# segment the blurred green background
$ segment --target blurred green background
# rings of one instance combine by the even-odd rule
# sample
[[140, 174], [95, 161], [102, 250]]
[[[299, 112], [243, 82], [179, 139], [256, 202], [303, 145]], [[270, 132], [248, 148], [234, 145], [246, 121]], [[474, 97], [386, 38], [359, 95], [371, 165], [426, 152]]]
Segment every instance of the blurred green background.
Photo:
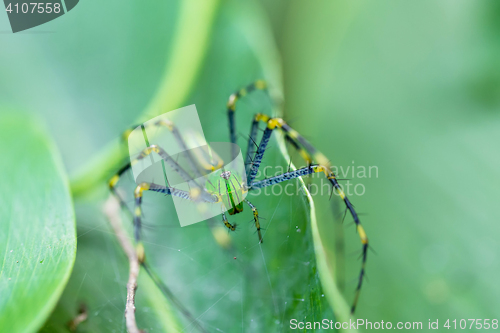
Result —
[[[262, 54], [274, 56], [274, 49], [259, 38], [260, 44], [248, 37], [254, 32], [274, 38], [281, 60], [285, 99], [284, 118], [338, 166], [378, 166], [378, 177], [352, 180], [365, 186], [365, 195], [352, 197], [376, 254], [370, 253], [367, 268], [368, 278], [361, 295], [357, 316], [372, 321], [422, 321], [475, 318], [496, 318], [500, 312], [499, 257], [500, 212], [498, 208], [500, 175], [500, 6], [497, 1], [440, 0], [436, 1], [312, 1], [285, 0], [269, 2], [222, 1], [214, 18], [206, 56], [184, 105], [196, 103], [208, 141], [228, 141], [225, 103], [230, 92], [266, 75], [259, 58]], [[70, 176], [135, 121], [154, 95], [170, 57], [180, 3], [176, 1], [124, 3], [117, 1], [81, 1], [70, 13], [50, 23], [22, 33], [11, 34], [6, 15], [0, 15], [0, 110], [15, 109], [36, 113], [43, 119], [61, 152]], [[86, 329], [93, 331], [123, 330], [122, 309], [127, 266], [98, 209], [103, 197], [98, 195], [77, 201], [78, 253], [74, 273], [59, 306], [47, 325], [46, 331], [61, 329], [74, 314], [81, 298], [93, 293], [100, 295]], [[345, 258], [334, 249], [342, 232], [332, 224], [332, 206], [327, 196], [316, 199], [323, 240], [330, 246], [329, 259], [345, 263], [345, 292], [347, 304], [351, 302], [358, 268], [359, 239], [347, 222], [340, 229], [345, 236]], [[148, 205], [153, 232], [145, 234], [151, 243], [168, 245], [168, 237], [176, 237], [175, 228], [153, 227], [162, 224], [169, 209], [160, 201]], [[268, 222], [274, 211], [284, 215], [284, 226], [305, 223], [304, 213], [292, 213], [295, 198], [277, 198], [260, 202]], [[279, 250], [279, 227], [266, 250], [267, 259], [292, 267], [291, 260], [311, 256], [311, 246], [303, 243], [290, 260]], [[225, 262], [217, 272], [230, 283], [247, 275], [243, 272], [256, 264], [260, 283], [266, 280], [260, 254], [247, 257], [242, 270], [230, 275], [236, 269]], [[253, 112], [269, 112], [269, 103], [262, 94], [243, 103], [237, 128], [246, 135]], [[163, 251], [155, 246], [146, 247], [161, 274], [170, 276], [185, 260], [162, 261]], [[233, 238], [242, 256], [247, 239], [256, 237], [250, 227], [245, 227]], [[209, 229], [191, 230], [190, 241], [209, 244]], [[278, 263], [272, 279], [287, 281], [291, 272], [280, 272]], [[213, 258], [197, 258], [210, 261], [228, 257], [227, 253], [213, 247]], [[284, 316], [311, 311], [305, 309], [289, 312], [281, 304], [276, 312]], [[276, 151], [266, 164], [282, 163]], [[316, 281], [309, 279], [286, 282], [295, 287], [303, 281]], [[261, 314], [269, 323], [277, 314]], [[182, 293], [182, 280], [171, 282]], [[331, 317], [329, 309], [312, 312]], [[280, 324], [268, 331], [288, 330]], [[213, 286], [207, 277], [201, 289]], [[344, 211], [334, 204], [335, 216]], [[145, 313], [141, 313], [147, 325], [152, 325]], [[188, 304], [204, 303], [194, 298]], [[187, 270], [179, 274], [200, 274]], [[225, 330], [236, 331], [229, 323]], [[106, 252], [106, 260], [96, 260]], [[169, 247], [182, 248], [180, 243]]]

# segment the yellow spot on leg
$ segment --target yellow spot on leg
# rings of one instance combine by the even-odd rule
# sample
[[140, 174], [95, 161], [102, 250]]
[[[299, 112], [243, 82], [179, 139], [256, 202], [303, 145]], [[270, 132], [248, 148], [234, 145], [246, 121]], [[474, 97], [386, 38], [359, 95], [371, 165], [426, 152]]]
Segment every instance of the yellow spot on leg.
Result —
[[258, 89], [262, 90], [267, 88], [267, 85], [265, 81], [263, 80], [257, 80], [255, 83], [255, 87]]
[[235, 109], [235, 105], [238, 98], [236, 94], [231, 94], [228, 101], [227, 106], [229, 110], [234, 111]]
[[281, 127], [283, 125], [284, 121], [280, 118], [273, 118], [269, 120], [268, 123], [267, 127], [270, 129], [273, 129], [277, 127]]
[[143, 242], [139, 242], [136, 247], [136, 253], [139, 263], [143, 263], [145, 259], [145, 252], [144, 247], [142, 243]]
[[290, 128], [287, 133], [288, 133], [288, 135], [292, 138], [296, 140], [299, 136], [298, 132], [293, 129]]
[[258, 113], [255, 117], [255, 121], [259, 121], [268, 122], [269, 118], [270, 120], [269, 116], [268, 116], [264, 114]]
[[141, 216], [142, 214], [141, 208], [140, 207], [136, 207], [134, 212], [135, 216]]
[[300, 148], [298, 149], [299, 153], [304, 160], [309, 164], [312, 164], [312, 160], [310, 156], [304, 149]]
[[321, 153], [320, 152], [316, 152], [313, 156], [314, 160], [315, 160], [320, 164], [325, 166], [328, 167], [330, 166], [329, 160]]
[[120, 177], [117, 175], [116, 175], [112, 177], [109, 182], [109, 186], [110, 188], [114, 188], [119, 180]]
[[137, 186], [134, 192], [134, 194], [135, 198], [142, 197], [143, 193], [143, 191], [148, 190], [149, 190], [150, 186], [148, 183], [141, 183], [141, 184]]
[[368, 244], [368, 239], [366, 233], [361, 225], [358, 225], [357, 228], [357, 230], [359, 234], [362, 244]]

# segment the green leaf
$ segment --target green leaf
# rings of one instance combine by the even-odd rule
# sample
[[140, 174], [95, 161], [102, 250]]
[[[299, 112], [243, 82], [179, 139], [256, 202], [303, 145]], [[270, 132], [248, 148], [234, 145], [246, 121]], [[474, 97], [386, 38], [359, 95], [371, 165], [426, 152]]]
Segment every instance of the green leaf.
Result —
[[0, 169], [0, 201], [0, 218], [2, 231], [0, 235], [0, 246], [2, 254], [0, 260], [0, 325], [5, 332], [36, 332], [55, 306], [68, 280], [75, 259], [76, 239], [74, 213], [66, 175], [59, 156], [44, 130], [36, 123], [28, 117], [2, 115], [0, 119]]

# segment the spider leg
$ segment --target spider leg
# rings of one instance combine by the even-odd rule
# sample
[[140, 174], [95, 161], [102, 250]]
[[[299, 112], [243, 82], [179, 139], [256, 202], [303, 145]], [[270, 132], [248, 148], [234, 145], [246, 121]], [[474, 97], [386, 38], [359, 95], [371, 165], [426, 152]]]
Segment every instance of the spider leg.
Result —
[[358, 278], [358, 282], [354, 299], [353, 304], [351, 309], [351, 313], [354, 313], [358, 301], [363, 280], [365, 275], [365, 271], [368, 247], [369, 247], [368, 237], [352, 204], [343, 191], [336, 178], [336, 175], [331, 170], [329, 161], [322, 153], [317, 150], [304, 138], [300, 134], [285, 123], [283, 121], [281, 128], [293, 138], [297, 140], [313, 157], [322, 167], [323, 165], [325, 175], [342, 199], [353, 218], [362, 246], [362, 264], [360, 273]]
[[262, 188], [270, 186], [289, 180], [315, 173], [319, 172], [323, 172], [322, 166], [317, 165], [313, 165], [306, 167], [288, 172], [262, 180], [253, 182], [249, 187], [250, 191], [255, 189]]
[[[194, 196], [190, 192], [153, 183], [144, 182], [137, 186], [134, 191], [135, 206], [133, 212], [134, 239], [137, 245], [137, 252], [139, 260], [143, 263], [144, 259], [144, 249], [141, 241], [142, 213], [142, 200], [144, 191], [151, 191], [174, 196], [187, 200], [196, 201], [201, 198]], [[217, 198], [213, 197], [202, 198], [203, 201], [213, 203], [217, 202]], [[114, 192], [118, 199], [122, 200], [119, 195]]]
[[[254, 91], [259, 90], [267, 91], [267, 85], [265, 81], [261, 80], [257, 80], [246, 87], [230, 95], [227, 105], [227, 111], [229, 123], [230, 135], [230, 139], [233, 144], [237, 144], [237, 139], [235, 119], [236, 102], [241, 98]], [[268, 121], [269, 117], [259, 114], [255, 116], [252, 122], [247, 148], [247, 154], [245, 158], [245, 163], [246, 173], [248, 174], [252, 164], [252, 158], [255, 153], [259, 121]], [[294, 147], [308, 164], [311, 165], [312, 161], [311, 157], [294, 139], [287, 135], [285, 137]]]
[[[249, 167], [247, 173], [247, 185], [251, 184], [255, 178], [258, 172], [259, 168], [271, 136], [272, 132], [276, 126], [269, 122], [268, 121], [268, 125], [264, 131], [260, 142], [254, 156], [250, 166]], [[270, 118], [261, 114], [257, 114], [254, 119], [254, 122], [262, 121], [263, 120], [260, 118], [267, 117], [268, 120]]]
[[[151, 146], [146, 133], [146, 129], [156, 128], [154, 127], [165, 128], [171, 132], [182, 151], [182, 154], [186, 156], [190, 169], [194, 172], [195, 178], [201, 177], [202, 173], [200, 170], [200, 161], [194, 158], [190, 149], [188, 149], [187, 145], [174, 122], [169, 119], [163, 116], [162, 118], [153, 123], [150, 123], [145, 125], [143, 124], [136, 126], [130, 128], [123, 133], [122, 137], [125, 141], [132, 132], [140, 127], [142, 131], [148, 147]], [[211, 170], [212, 166], [207, 169]], [[201, 166], [205, 168], [207, 166]]]
[[307, 162], [307, 165], [311, 165], [312, 163], [312, 159], [308, 152], [297, 143], [296, 140], [292, 139], [289, 135], [286, 134], [285, 136], [285, 140], [291, 144], [299, 153], [303, 159]]
[[248, 174], [250, 168], [252, 163], [252, 158], [255, 153], [256, 146], [259, 147], [256, 143], [258, 129], [259, 121], [255, 119], [253, 119], [251, 127], [250, 134], [247, 146], [247, 154], [245, 158], [245, 172]]
[[265, 81], [261, 80], [257, 80], [246, 87], [230, 95], [229, 99], [227, 103], [227, 110], [229, 123], [230, 133], [230, 139], [232, 144], [237, 144], [236, 126], [235, 125], [234, 114], [236, 107], [236, 103], [239, 99], [239, 98], [244, 96], [256, 90], [266, 90], [267, 86]]
[[172, 133], [176, 140], [179, 146], [182, 148], [183, 152], [187, 157], [188, 162], [191, 168], [195, 175], [195, 178], [201, 177], [202, 175], [199, 169], [199, 164], [197, 164], [186, 144], [179, 131], [173, 122], [166, 118], [158, 121], [153, 125], [157, 126], [161, 126], [165, 127]]
[[131, 161], [131, 166], [137, 163], [154, 152], [157, 154], [168, 164], [182, 177], [185, 182], [187, 182], [190, 188], [194, 188], [195, 192], [197, 190], [199, 195], [207, 195], [204, 190], [181, 166], [162, 148], [156, 145], [152, 145], [144, 149], [141, 153], [135, 160]]
[[153, 145], [144, 149], [138, 157], [127, 164], [114, 176], [110, 179], [109, 186], [111, 190], [119, 200], [121, 205], [127, 207], [124, 201], [117, 192], [115, 188], [122, 174], [134, 165], [154, 152], [156, 153], [166, 162], [176, 171], [180, 174], [183, 179], [190, 185], [190, 188], [195, 188], [188, 192], [176, 189], [169, 186], [164, 186], [152, 183], [144, 182], [138, 185], [134, 191], [135, 207], [132, 212], [134, 231], [134, 236], [137, 246], [137, 254], [142, 263], [144, 259], [144, 249], [141, 240], [141, 234], [142, 202], [143, 192], [149, 190], [179, 197], [185, 199], [194, 201], [201, 200], [207, 202], [217, 202], [216, 198], [209, 194], [198, 184], [191, 178], [187, 172], [160, 147]]
[[[329, 160], [320, 152], [315, 148], [303, 137], [299, 133], [293, 129], [281, 118], [271, 118], [266, 115], [261, 114], [257, 114], [254, 120], [266, 122], [267, 125], [247, 176], [247, 185], [250, 187], [258, 185], [253, 183], [263, 157], [272, 132], [276, 128], [280, 129], [288, 136], [300, 146], [316, 161], [328, 180], [343, 200], [353, 219], [362, 245], [362, 263], [355, 295], [351, 309], [351, 313], [354, 313], [359, 297], [362, 284], [365, 274], [368, 246], [368, 237], [352, 204], [342, 189], [337, 180], [335, 175], [331, 169]], [[287, 175], [281, 181], [289, 180], [286, 177], [291, 176], [290, 172], [282, 175]], [[280, 182], [278, 178], [274, 177], [274, 181]], [[301, 176], [297, 175], [294, 178]]]
[[228, 221], [224, 211], [222, 211], [222, 217], [224, 225], [231, 231], [235, 231], [237, 225], [236, 224], [232, 224]]
[[131, 168], [130, 163], [128, 163], [120, 169], [110, 180], [108, 183], [110, 190], [114, 196], [119, 200], [120, 206], [133, 215], [133, 213], [127, 205], [125, 201], [119, 194], [116, 189], [116, 186], [122, 174]]
[[259, 242], [262, 243], [263, 241], [259, 219], [258, 211], [256, 207], [249, 201], [245, 199], [244, 198], [245, 203], [250, 206], [251, 210], [252, 209], [254, 220], [258, 235], [259, 239]]
[[[166, 162], [189, 184], [190, 188], [195, 188], [197, 193], [202, 196], [204, 200], [208, 195], [198, 183], [194, 181], [186, 171], [173, 159], [170, 156], [165, 150], [160, 147], [156, 145], [152, 145], [144, 149], [137, 158], [128, 163], [123, 167], [119, 171], [115, 176], [113, 176], [109, 182], [109, 186], [113, 193], [117, 194], [114, 188], [120, 179], [121, 175], [133, 166], [154, 152], [156, 153]], [[124, 201], [118, 197], [122, 205], [124, 204]]]
[[141, 209], [142, 202], [143, 192], [149, 189], [149, 183], [142, 183], [138, 185], [134, 191], [135, 204], [133, 221], [134, 233], [134, 237], [136, 244], [136, 249], [137, 255], [139, 262], [143, 263], [145, 258], [143, 243], [142, 245], [140, 234], [141, 236], [141, 229], [142, 207]]
[[[262, 114], [256, 114], [253, 121], [253, 124], [261, 121], [267, 123], [267, 126], [263, 134], [260, 142], [252, 160], [248, 168], [247, 175], [247, 185], [251, 184], [255, 178], [258, 172], [261, 163], [272, 133], [276, 128], [280, 128], [284, 122], [281, 118], [271, 118], [266, 115]], [[303, 156], [310, 165], [312, 161], [310, 157], [307, 152], [303, 152]], [[294, 138], [290, 136], [290, 141], [294, 142]], [[296, 142], [293, 147], [299, 147]]]

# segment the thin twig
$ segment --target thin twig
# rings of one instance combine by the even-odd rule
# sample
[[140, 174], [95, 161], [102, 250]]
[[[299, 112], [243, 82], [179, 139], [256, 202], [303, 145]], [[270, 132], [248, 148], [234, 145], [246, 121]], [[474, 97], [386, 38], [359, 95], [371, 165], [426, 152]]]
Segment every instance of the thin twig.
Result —
[[123, 228], [122, 222], [120, 216], [120, 206], [118, 201], [111, 195], [104, 205], [104, 211], [117, 238], [121, 246], [129, 260], [129, 279], [127, 285], [127, 295], [125, 313], [126, 325], [128, 333], [139, 333], [143, 332], [137, 327], [135, 316], [135, 295], [137, 287], [137, 279], [139, 274], [140, 264], [134, 247]]

